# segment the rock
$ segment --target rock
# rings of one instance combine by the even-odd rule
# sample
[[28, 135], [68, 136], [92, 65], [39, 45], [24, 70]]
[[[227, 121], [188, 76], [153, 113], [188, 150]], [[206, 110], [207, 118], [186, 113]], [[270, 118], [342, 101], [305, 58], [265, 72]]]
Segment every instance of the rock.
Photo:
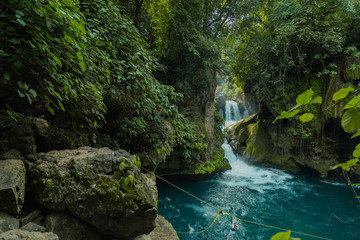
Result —
[[136, 238], [136, 240], [179, 240], [179, 238], [176, 232], [171, 224], [162, 216], [158, 215], [155, 221], [156, 226], [155, 228], [150, 234], [146, 235], [142, 235]]
[[19, 228], [19, 220], [5, 213], [0, 212], [0, 233], [15, 229]]
[[21, 153], [18, 150], [14, 149], [12, 149], [2, 155], [1, 158], [2, 160], [11, 159], [19, 159], [23, 160], [22, 159]]
[[225, 129], [226, 135], [229, 141], [234, 140], [236, 140], [242, 144], [246, 142], [246, 141], [249, 137], [249, 131], [248, 126], [257, 122], [257, 116], [258, 115], [254, 114], [249, 117], [250, 118], [244, 119], [243, 119], [229, 126]]
[[[79, 149], [49, 152], [35, 162], [30, 174], [30, 187], [36, 201], [49, 210], [60, 212], [68, 212], [76, 218], [93, 227], [100, 235], [125, 239], [130, 239], [135, 236], [151, 232], [155, 227], [154, 223], [157, 213], [157, 192], [154, 175], [142, 174], [140, 170], [136, 165], [137, 160], [132, 158], [130, 154], [123, 150], [113, 151], [107, 148], [98, 149], [87, 147], [83, 147]], [[122, 170], [118, 169], [122, 162]]]
[[18, 150], [21, 154], [25, 156], [29, 154], [36, 155], [36, 147], [34, 138], [33, 134], [32, 123], [29, 119], [20, 114], [16, 114], [16, 121], [8, 115], [0, 115], [0, 154], [7, 152], [12, 149]]
[[35, 210], [30, 213], [26, 216], [20, 219], [20, 222], [22, 226], [23, 226], [29, 223], [30, 222], [34, 221], [36, 219], [40, 216], [42, 216], [42, 215], [41, 211], [37, 209], [38, 210]]
[[74, 240], [100, 240], [100, 237], [95, 233], [88, 227], [77, 220], [72, 218], [65, 214], [59, 214], [51, 214], [46, 217], [45, 223], [47, 230], [53, 232], [58, 235], [59, 239]]
[[215, 106], [218, 111], [223, 110], [221, 111], [225, 112], [226, 99], [226, 95], [225, 94], [221, 92], [222, 93], [216, 93], [215, 98]]
[[16, 229], [14, 230], [8, 231], [0, 234], [0, 240], [59, 240], [58, 236], [56, 234], [52, 233], [32, 232], [25, 231], [20, 229]]
[[32, 232], [46, 232], [46, 228], [42, 226], [32, 222], [31, 222], [29, 223], [28, 223], [20, 228], [22, 230]]
[[25, 192], [25, 181], [26, 173], [24, 163], [20, 160], [11, 159], [7, 160], [0, 161], [0, 167], [1, 171], [0, 178], [0, 210], [10, 214], [16, 216], [20, 213], [22, 206], [24, 202]]

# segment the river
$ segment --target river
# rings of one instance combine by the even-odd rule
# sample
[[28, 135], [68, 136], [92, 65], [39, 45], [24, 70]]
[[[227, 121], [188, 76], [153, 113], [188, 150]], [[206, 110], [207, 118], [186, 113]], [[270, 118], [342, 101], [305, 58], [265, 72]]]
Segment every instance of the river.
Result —
[[[303, 235], [294, 233], [290, 236], [305, 240], [320, 239], [310, 235], [336, 240], [360, 240], [360, 213], [359, 202], [355, 197], [352, 187], [343, 182], [335, 182], [319, 179], [311, 176], [270, 168], [266, 168], [249, 164], [239, 155], [234, 154], [229, 144], [225, 140], [222, 147], [233, 169], [212, 176], [202, 180], [180, 179], [170, 181], [214, 206], [239, 218], [253, 222], [268, 225], [264, 226], [244, 221], [240, 223], [240, 228], [234, 239], [241, 240], [270, 240], [273, 235], [281, 231], [270, 227], [272, 226], [307, 234]], [[224, 240], [229, 231], [231, 223], [231, 217], [227, 215], [221, 215], [210, 229], [201, 233], [194, 233], [207, 228], [213, 221], [217, 213], [215, 209], [184, 193], [170, 185], [158, 180], [159, 202], [159, 214], [164, 216], [173, 226], [178, 231], [187, 232], [178, 234], [181, 240]], [[242, 115], [234, 110], [234, 102], [227, 102], [225, 116], [227, 124], [248, 116], [248, 112]], [[341, 222], [338, 218], [344, 221], [351, 221], [346, 223]], [[227, 111], [233, 111], [230, 115]], [[360, 188], [354, 189], [359, 192]]]

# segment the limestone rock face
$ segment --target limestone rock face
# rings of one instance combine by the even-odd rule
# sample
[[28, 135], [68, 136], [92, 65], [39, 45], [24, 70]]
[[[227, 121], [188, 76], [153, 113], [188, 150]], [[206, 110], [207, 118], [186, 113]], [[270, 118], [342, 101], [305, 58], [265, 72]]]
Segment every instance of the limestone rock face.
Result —
[[58, 236], [56, 234], [52, 233], [32, 232], [27, 231], [19, 229], [15, 229], [15, 230], [8, 231], [0, 234], [0, 240], [46, 240], [59, 240]]
[[151, 232], [155, 227], [154, 223], [157, 213], [157, 191], [155, 183], [155, 176], [148, 174], [142, 174], [137, 165], [136, 161], [128, 152], [121, 150], [113, 151], [107, 148], [98, 149], [87, 147], [83, 147], [75, 150], [53, 151], [40, 155], [39, 159], [35, 162], [30, 174], [31, 193], [35, 196], [35, 200], [48, 209], [59, 212], [69, 212], [76, 218], [81, 220], [89, 225], [102, 236], [106, 236], [129, 240], [133, 237]]
[[155, 221], [156, 226], [155, 228], [150, 234], [146, 235], [142, 235], [136, 238], [136, 240], [179, 240], [179, 238], [176, 232], [170, 223], [162, 216], [158, 215]]
[[11, 159], [6, 160], [0, 160], [0, 206], [0, 211], [8, 213], [14, 216], [16, 216], [20, 213], [22, 206], [24, 202], [25, 194], [25, 184], [26, 172], [24, 164], [21, 160]]

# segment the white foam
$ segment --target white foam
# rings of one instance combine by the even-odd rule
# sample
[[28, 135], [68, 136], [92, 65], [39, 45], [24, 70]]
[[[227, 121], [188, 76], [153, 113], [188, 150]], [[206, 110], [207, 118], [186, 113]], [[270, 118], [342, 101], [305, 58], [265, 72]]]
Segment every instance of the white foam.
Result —
[[222, 146], [225, 152], [225, 156], [229, 161], [232, 167], [232, 169], [224, 173], [229, 179], [224, 180], [220, 180], [221, 183], [231, 187], [238, 186], [247, 187], [256, 191], [263, 192], [267, 190], [280, 189], [286, 189], [291, 190], [288, 185], [289, 180], [293, 179], [293, 177], [285, 172], [277, 169], [267, 168], [263, 168], [251, 165], [245, 162], [240, 155], [236, 155], [232, 150], [231, 146], [225, 142]]
[[188, 225], [189, 229], [189, 233], [193, 233], [194, 232], [194, 228], [192, 228], [190, 224]]

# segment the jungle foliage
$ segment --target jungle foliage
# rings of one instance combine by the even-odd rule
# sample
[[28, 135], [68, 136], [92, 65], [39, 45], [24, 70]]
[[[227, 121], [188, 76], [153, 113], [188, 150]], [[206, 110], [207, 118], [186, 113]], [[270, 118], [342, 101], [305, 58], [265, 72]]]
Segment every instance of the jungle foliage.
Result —
[[[251, 94], [258, 101], [263, 103], [277, 119], [294, 117], [300, 110], [299, 105], [302, 109], [306, 108], [301, 116], [295, 116], [304, 122], [315, 119], [323, 123], [334, 114], [334, 110], [330, 109], [333, 104], [331, 95], [340, 88], [335, 82], [343, 82], [343, 87], [359, 88], [359, 29], [360, 25], [359, 18], [360, 3], [353, 0], [301, 1], [292, 0], [282, 1], [264, 0], [266, 1], [243, 1], [238, 5], [242, 12], [242, 17], [238, 18], [234, 26], [234, 33], [232, 43], [236, 49], [236, 57], [232, 65], [233, 79], [237, 86], [242, 87], [247, 94]], [[310, 93], [306, 90], [312, 91], [315, 99], [311, 99], [304, 96], [300, 97], [311, 102], [299, 102], [298, 95], [305, 92]], [[289, 120], [290, 129], [298, 133], [298, 125], [294, 120]], [[349, 116], [351, 111], [346, 111], [344, 117]], [[321, 139], [322, 129], [318, 129], [318, 133]], [[356, 90], [352, 96], [356, 97]], [[291, 111], [283, 111], [291, 108]]]
[[[1, 66], [0, 83], [1, 111], [14, 117], [16, 113], [42, 117], [65, 129], [87, 132], [93, 144], [99, 141], [107, 141], [108, 146], [122, 147], [132, 151], [139, 151], [143, 148], [155, 146], [163, 140], [163, 129], [159, 126], [164, 124], [164, 120], [172, 123], [176, 133], [176, 144], [181, 147], [185, 157], [189, 155], [191, 149], [201, 150], [206, 145], [201, 134], [195, 130], [191, 123], [192, 112], [203, 112], [204, 102], [210, 97], [207, 91], [217, 87], [212, 82], [221, 66], [220, 56], [221, 38], [227, 30], [226, 21], [230, 18], [231, 2], [193, 0], [189, 1], [159, 0], [135, 0], [131, 1], [99, 0], [18, 0], [14, 1], [6, 0], [0, 3], [1, 35], [0, 62]], [[67, 144], [73, 148], [77, 144]]]

